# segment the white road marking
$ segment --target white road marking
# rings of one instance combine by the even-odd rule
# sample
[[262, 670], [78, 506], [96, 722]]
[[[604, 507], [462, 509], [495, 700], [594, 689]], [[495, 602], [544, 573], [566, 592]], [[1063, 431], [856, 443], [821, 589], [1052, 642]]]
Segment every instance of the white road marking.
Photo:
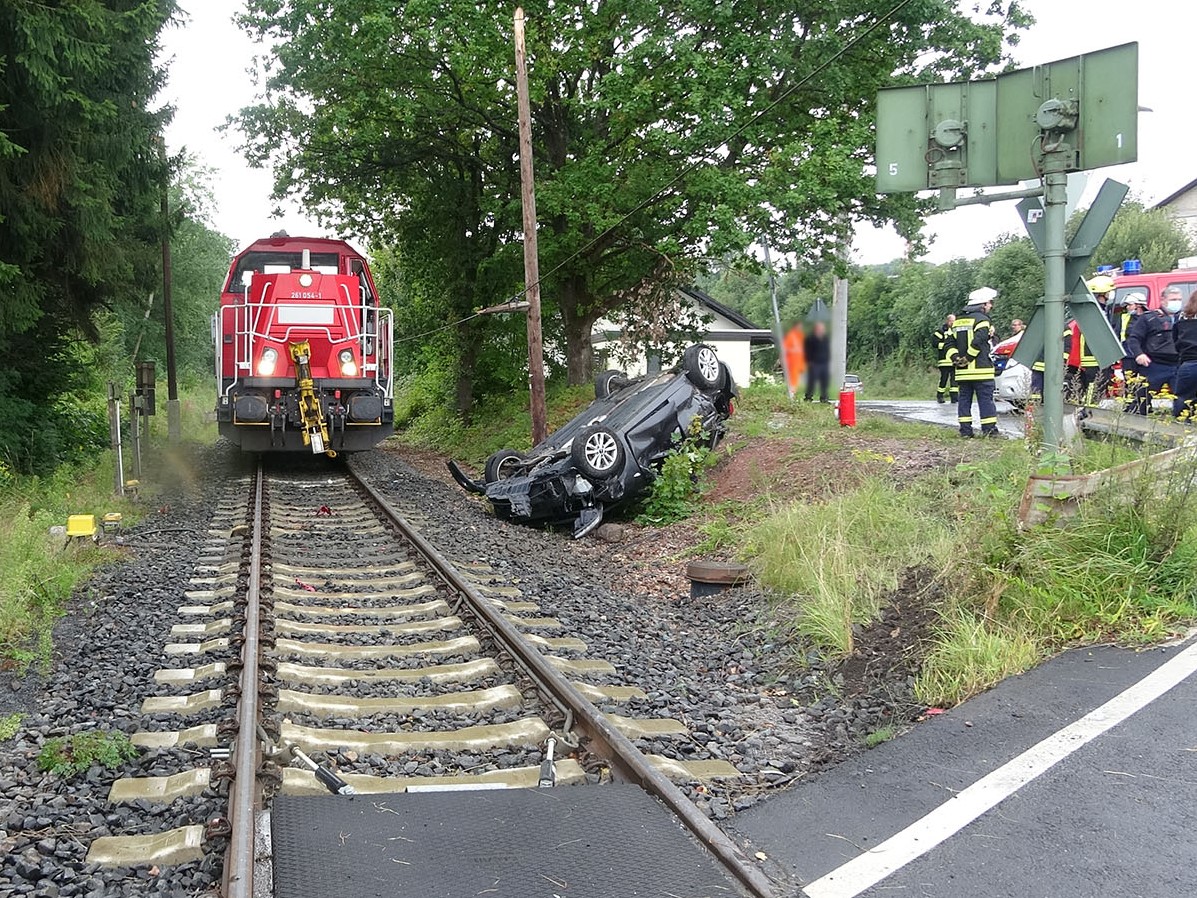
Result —
[[804, 887], [807, 898], [853, 898], [932, 849], [1068, 756], [1149, 704], [1197, 671], [1197, 643], [1194, 643], [1151, 673], [1084, 717], [1051, 735], [1006, 764], [987, 775], [920, 819], [877, 846]]

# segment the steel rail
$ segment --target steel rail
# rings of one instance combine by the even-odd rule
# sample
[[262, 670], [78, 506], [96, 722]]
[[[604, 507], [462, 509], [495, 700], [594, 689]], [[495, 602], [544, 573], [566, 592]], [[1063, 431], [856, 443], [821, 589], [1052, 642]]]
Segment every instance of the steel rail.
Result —
[[649, 762], [630, 740], [607, 720], [593, 703], [580, 693], [468, 580], [464, 579], [452, 564], [411, 526], [384, 496], [357, 474], [350, 462], [347, 468], [354, 480], [388, 516], [398, 529], [430, 563], [445, 582], [464, 597], [479, 620], [554, 701], [566, 705], [573, 714], [575, 725], [595, 744], [598, 754], [609, 762], [616, 779], [636, 784], [664, 803], [733, 876], [757, 898], [775, 898], [773, 885], [766, 876], [745, 860], [738, 846], [693, 804], [677, 786]]
[[260, 460], [258, 464], [253, 516], [251, 554], [248, 573], [247, 591], [239, 683], [238, 726], [233, 755], [234, 777], [229, 798], [230, 840], [225, 856], [224, 895], [228, 898], [254, 898], [254, 862], [255, 812], [258, 801], [257, 776], [260, 746], [257, 734], [258, 712], [261, 557], [263, 534], [262, 510], [265, 475]]

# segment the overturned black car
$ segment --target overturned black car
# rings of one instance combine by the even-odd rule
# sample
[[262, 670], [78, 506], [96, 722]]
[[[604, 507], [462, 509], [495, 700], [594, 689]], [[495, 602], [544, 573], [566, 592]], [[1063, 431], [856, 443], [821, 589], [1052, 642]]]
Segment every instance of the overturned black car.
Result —
[[605, 371], [596, 380], [596, 401], [580, 414], [527, 453], [506, 449], [494, 453], [486, 462], [483, 482], [471, 479], [452, 460], [447, 465], [461, 487], [486, 496], [499, 516], [527, 522], [574, 522], [573, 536], [582, 537], [600, 524], [604, 507], [635, 496], [653, 481], [666, 455], [696, 429], [711, 447], [722, 437], [724, 423], [733, 411], [732, 400], [737, 393], [729, 371], [710, 346], [699, 344], [687, 348], [680, 369], [630, 380], [617, 371]]

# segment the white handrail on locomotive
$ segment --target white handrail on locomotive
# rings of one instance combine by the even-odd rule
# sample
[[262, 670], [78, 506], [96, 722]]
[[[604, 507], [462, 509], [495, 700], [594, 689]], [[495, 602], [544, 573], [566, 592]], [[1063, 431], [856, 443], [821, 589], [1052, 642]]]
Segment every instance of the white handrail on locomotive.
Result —
[[[341, 318], [341, 330], [351, 332], [345, 312], [360, 312], [362, 326], [355, 335], [334, 339], [330, 328], [309, 324], [289, 326], [282, 337], [262, 328], [263, 312], [277, 310], [281, 305], [265, 299], [275, 280], [262, 282], [261, 301], [249, 302], [250, 284], [246, 284], [241, 304], [234, 308], [234, 347], [242, 350], [233, 357], [235, 375], [222, 392], [227, 397], [240, 383], [239, 371], [252, 371], [252, 348], [256, 339], [269, 339], [276, 342], [287, 342], [296, 328], [305, 333], [322, 332], [332, 346], [356, 343], [362, 360], [362, 373], [373, 372], [372, 383], [390, 396], [393, 385], [393, 372], [383, 355], [384, 348], [390, 346], [393, 335], [393, 310], [375, 305], [364, 299], [367, 294], [365, 286], [361, 288], [363, 303], [357, 304], [292, 302], [285, 305], [306, 306], [333, 309]], [[371, 312], [376, 312], [385, 338], [375, 347], [368, 344], [379, 336], [378, 329], [367, 330]], [[216, 371], [219, 378], [223, 361], [223, 347], [217, 339]], [[347, 286], [340, 285], [346, 299], [350, 298]], [[378, 350], [374, 362], [366, 362]], [[252, 282], [252, 272], [246, 272], [248, 281]], [[385, 385], [380, 377], [385, 372]]]

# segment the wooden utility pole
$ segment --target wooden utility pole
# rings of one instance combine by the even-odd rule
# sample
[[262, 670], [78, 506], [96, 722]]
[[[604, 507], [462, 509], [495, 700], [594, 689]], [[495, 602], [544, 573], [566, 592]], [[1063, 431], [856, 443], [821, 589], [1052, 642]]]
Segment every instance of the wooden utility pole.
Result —
[[539, 274], [538, 267], [537, 226], [531, 136], [530, 105], [527, 80], [523, 8], [517, 7], [514, 17], [514, 29], [519, 143], [526, 293], [528, 302], [527, 327], [531, 404], [532, 442], [536, 446], [547, 436]]
[[164, 138], [160, 138], [159, 149], [162, 174], [160, 209], [162, 220], [163, 303], [164, 310], [168, 398], [167, 404], [168, 436], [170, 443], [178, 443], [181, 439], [181, 411], [178, 397], [172, 305], [172, 278], [171, 233], [169, 214], [169, 175]]

